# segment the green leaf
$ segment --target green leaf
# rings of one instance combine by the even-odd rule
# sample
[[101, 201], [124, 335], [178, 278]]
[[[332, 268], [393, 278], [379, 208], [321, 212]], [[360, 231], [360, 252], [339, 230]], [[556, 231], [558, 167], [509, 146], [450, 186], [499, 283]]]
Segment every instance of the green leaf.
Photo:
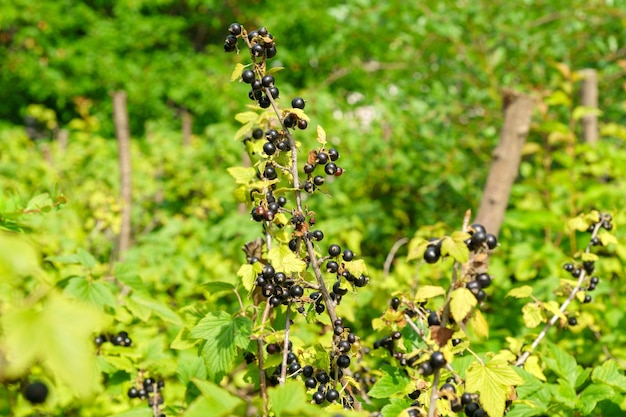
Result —
[[466, 244], [462, 241], [454, 241], [451, 237], [445, 236], [442, 241], [441, 254], [443, 256], [449, 255], [458, 262], [463, 263], [467, 262], [469, 259], [469, 250]]
[[126, 411], [112, 415], [111, 417], [151, 417], [153, 414], [151, 409], [145, 406], [139, 406], [141, 407], [136, 407]]
[[439, 286], [424, 285], [419, 287], [415, 299], [418, 301], [423, 301], [439, 296], [445, 295], [445, 290], [443, 287]]
[[586, 116], [599, 116], [603, 113], [600, 109], [593, 107], [578, 106], [576, 107], [575, 107], [572, 113], [572, 117], [574, 120], [578, 120]]
[[162, 319], [170, 323], [181, 326], [183, 325], [181, 318], [172, 310], [164, 304], [160, 302], [143, 296], [139, 294], [132, 294], [130, 298], [137, 304], [150, 309], [152, 313], [156, 314], [158, 316]]
[[402, 416], [404, 410], [411, 406], [412, 401], [405, 398], [391, 398], [390, 403], [384, 406], [381, 411], [383, 417], [395, 417]]
[[605, 384], [623, 392], [626, 392], [626, 376], [622, 372], [618, 363], [614, 360], [609, 360], [604, 362], [601, 366], [595, 367], [592, 372], [591, 378], [593, 382]]
[[94, 346], [91, 342], [91, 334], [103, 324], [103, 316], [97, 311], [78, 304], [53, 292], [40, 308], [36, 307], [8, 311], [0, 318], [5, 338], [5, 354], [12, 359], [6, 370], [6, 375], [21, 375], [36, 361], [40, 362], [69, 387], [80, 397], [89, 397], [97, 391], [100, 384], [100, 375], [97, 364]]
[[610, 244], [618, 244], [618, 241], [616, 237], [612, 234], [606, 230], [603, 229], [599, 231], [597, 236], [601, 242], [603, 246], [606, 246]]
[[203, 288], [205, 288], [209, 293], [214, 294], [222, 292], [229, 292], [235, 290], [235, 286], [230, 283], [218, 281], [211, 281], [213, 282], [208, 282], [201, 284]]
[[506, 297], [525, 298], [530, 297], [532, 294], [533, 289], [531, 286], [525, 285], [524, 286], [512, 289], [507, 293]]
[[550, 354], [551, 355], [545, 355], [543, 359], [545, 364], [558, 375], [566, 380], [574, 388], [579, 371], [582, 371], [582, 367], [578, 366], [574, 357], [554, 344], [547, 344]]
[[301, 272], [306, 269], [306, 263], [300, 259], [291, 251], [287, 245], [279, 245], [273, 247], [268, 253], [268, 259], [276, 271], [281, 271], [287, 274]]
[[594, 383], [586, 387], [580, 395], [577, 402], [577, 409], [581, 411], [585, 415], [590, 414], [595, 408], [597, 403], [607, 399], [615, 398], [615, 392], [609, 386]]
[[358, 259], [349, 262], [345, 262], [344, 265], [345, 269], [346, 269], [352, 274], [357, 277], [361, 276], [359, 275], [367, 274], [367, 266], [364, 260], [362, 259]]
[[368, 393], [370, 397], [377, 398], [388, 398], [403, 393], [406, 387], [411, 381], [409, 377], [401, 369], [385, 365], [382, 369], [384, 375], [379, 379], [377, 381]]
[[51, 207], [53, 203], [48, 193], [42, 193], [31, 198], [28, 202], [24, 210], [25, 211], [33, 211], [40, 210]]
[[252, 321], [246, 317], [232, 317], [227, 313], [222, 311], [208, 313], [195, 327], [191, 329], [191, 336], [207, 340], [202, 349], [202, 355], [205, 360], [209, 373], [214, 382], [219, 382], [224, 374], [230, 370], [237, 351], [237, 347], [244, 348], [249, 344], [249, 338], [252, 333]]
[[40, 271], [39, 260], [39, 255], [33, 246], [27, 241], [19, 236], [12, 236], [4, 233], [0, 233], [0, 283], [6, 283], [13, 284], [18, 281], [14, 278], [34, 274], [36, 274]]
[[318, 407], [315, 407], [309, 404], [309, 399], [306, 394], [304, 385], [298, 381], [288, 380], [281, 386], [270, 388], [268, 392], [270, 403], [276, 417], [289, 416], [319, 415], [320, 411]]
[[318, 125], [317, 128], [317, 140], [320, 144], [325, 145], [326, 145], [327, 142], [326, 137], [326, 133], [322, 126]]
[[417, 237], [410, 240], [408, 246], [408, 254], [406, 260], [409, 261], [416, 259], [422, 258], [427, 247], [429, 243], [425, 238]]
[[90, 269], [94, 268], [97, 264], [97, 262], [95, 258], [88, 252], [80, 248], [77, 251], [77, 255], [79, 263], [86, 268]]
[[231, 167], [227, 169], [228, 173], [234, 178], [236, 183], [246, 185], [255, 180], [256, 178], [256, 172], [255, 168], [249, 167]]
[[231, 82], [235, 81], [241, 77], [243, 71], [246, 66], [240, 63], [237, 63], [232, 73], [231, 74], [231, 79], [230, 77]]
[[85, 302], [100, 308], [106, 306], [115, 307], [116, 301], [111, 289], [107, 284], [100, 282], [91, 282], [82, 277], [74, 277], [69, 280], [64, 292], [67, 295], [80, 301]]
[[457, 323], [461, 323], [478, 303], [476, 298], [469, 289], [462, 287], [453, 291], [451, 295], [450, 310], [454, 319]]
[[524, 384], [524, 380], [517, 374], [513, 367], [503, 360], [494, 359], [485, 365], [475, 362], [470, 365], [466, 373], [466, 388], [468, 392], [473, 392], [480, 393], [481, 404], [488, 414], [494, 416], [499, 416], [503, 415], [508, 391], [510, 386], [519, 385]]
[[538, 326], [545, 321], [545, 317], [541, 308], [535, 301], [525, 304], [522, 309], [523, 317], [524, 324], [529, 328], [534, 328]]
[[257, 123], [259, 118], [259, 114], [255, 112], [251, 111], [247, 111], [249, 112], [244, 112], [236, 114], [235, 117], [236, 120], [241, 123], [244, 124], [250, 123], [255, 124]]
[[244, 404], [242, 399], [219, 386], [209, 381], [196, 378], [192, 378], [192, 382], [196, 385], [202, 394], [202, 396], [198, 397], [187, 409], [183, 415], [185, 417], [206, 417], [209, 412], [211, 416], [220, 417], [229, 417], [233, 415], [237, 415], [236, 409]]

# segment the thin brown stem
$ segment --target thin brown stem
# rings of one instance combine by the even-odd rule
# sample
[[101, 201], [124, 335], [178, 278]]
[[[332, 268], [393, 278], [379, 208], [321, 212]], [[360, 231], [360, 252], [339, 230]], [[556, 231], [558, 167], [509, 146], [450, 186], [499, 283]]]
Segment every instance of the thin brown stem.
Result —
[[438, 397], [438, 390], [440, 375], [440, 369], [435, 369], [434, 374], [433, 383], [431, 389], [431, 393], [430, 404], [428, 413], [428, 417], [434, 417], [436, 412], [436, 404]]
[[283, 356], [281, 366], [281, 374], [279, 382], [281, 386], [286, 382], [287, 369], [287, 365], [289, 349], [288, 348], [289, 344], [290, 322], [290, 316], [291, 304], [288, 304], [286, 312], [286, 318], [284, 339], [283, 348]]

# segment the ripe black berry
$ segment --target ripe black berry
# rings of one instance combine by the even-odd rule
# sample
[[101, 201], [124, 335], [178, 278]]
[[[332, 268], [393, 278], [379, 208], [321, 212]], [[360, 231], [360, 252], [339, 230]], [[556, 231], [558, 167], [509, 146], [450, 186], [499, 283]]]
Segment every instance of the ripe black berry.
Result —
[[[314, 378], [310, 377], [306, 377], [305, 382], [305, 386], [310, 389], [310, 388], [314, 388], [317, 386], [317, 382]], [[312, 370], [312, 367], [311, 368]]]
[[475, 249], [479, 248], [482, 244], [486, 242], [487, 236], [487, 234], [483, 231], [475, 231], [470, 240], [470, 249]]
[[315, 167], [313, 164], [311, 164], [307, 163], [303, 165], [303, 172], [306, 174], [310, 174], [314, 171]]
[[279, 352], [280, 350], [280, 346], [276, 343], [271, 343], [266, 346], [266, 350], [268, 354], [275, 354]]
[[342, 355], [337, 358], [337, 366], [340, 368], [345, 368], [349, 367], [351, 361], [349, 356], [347, 355]]
[[269, 302], [272, 307], [276, 307], [280, 305], [282, 302], [281, 298], [280, 298], [276, 296], [272, 296], [271, 298], [270, 296]]
[[319, 303], [315, 305], [315, 309], [316, 313], [321, 314], [325, 311], [325, 305], [321, 303]]
[[577, 325], [577, 319], [574, 317], [569, 317], [568, 319], [568, 323], [570, 326], [574, 326]]
[[329, 158], [327, 154], [323, 152], [319, 152], [316, 156], [316, 162], [321, 165], [325, 165], [328, 161]]
[[251, 69], [247, 69], [242, 72], [242, 81], [249, 84], [253, 82], [255, 79], [255, 75], [254, 71], [250, 70]]
[[476, 275], [476, 280], [483, 289], [489, 287], [491, 283], [491, 278], [488, 274], [484, 273], [483, 273]]
[[424, 259], [427, 263], [431, 264], [435, 263], [439, 260], [440, 256], [440, 250], [437, 246], [433, 245], [427, 247], [424, 253]]
[[431, 364], [427, 361], [420, 364], [418, 368], [421, 372], [423, 376], [427, 376], [432, 375], [433, 371], [433, 368]]
[[310, 377], [313, 375], [314, 369], [312, 366], [308, 365], [307, 365], [302, 368], [304, 378], [305, 377]]
[[467, 404], [464, 411], [467, 417], [474, 417], [475, 412], [479, 409], [480, 409], [480, 406], [476, 403], [474, 402], [470, 402], [472, 403]]
[[275, 274], [275, 270], [273, 266], [269, 264], [267, 264], [263, 266], [262, 270], [262, 274], [265, 279], [269, 280], [273, 278]]
[[254, 38], [258, 36], [258, 31], [254, 30], [248, 33], [248, 39], [251, 43], [252, 42]]
[[24, 389], [24, 396], [30, 403], [35, 404], [39, 404], [44, 403], [47, 397], [48, 393], [48, 388], [43, 382], [37, 381], [28, 384]]
[[338, 270], [339, 266], [337, 262], [331, 260], [327, 262], [326, 269], [327, 267], [327, 272], [334, 273], [336, 273]]
[[427, 319], [428, 319], [428, 325], [431, 326], [439, 326], [441, 323], [438, 315], [436, 312], [432, 311], [433, 312], [430, 312]]
[[456, 339], [452, 339], [452, 345], [454, 346], [458, 346], [461, 342], [462, 344], [462, 339], [460, 338], [454, 338]]
[[268, 88], [273, 86], [275, 81], [274, 77], [271, 75], [266, 75], [262, 77], [261, 82], [263, 86], [264, 87]]
[[328, 383], [330, 379], [328, 375], [325, 371], [321, 370], [323, 371], [319, 371], [316, 376], [317, 381], [321, 384], [325, 384]]
[[324, 394], [322, 392], [316, 391], [313, 395], [313, 401], [317, 404], [321, 404], [324, 402], [325, 398]]
[[333, 284], [333, 293], [340, 296], [347, 294], [348, 290], [340, 287], [341, 283], [340, 279]]
[[286, 197], [282, 196], [281, 196], [279, 197], [278, 197], [277, 201], [280, 207], [284, 207], [286, 205], [287, 201]]
[[305, 105], [305, 101], [300, 97], [297, 97], [293, 99], [291, 103], [292, 108], [304, 109]]
[[305, 130], [308, 126], [308, 122], [304, 119], [300, 119], [299, 121], [298, 119], [297, 125], [300, 130]]
[[300, 364], [296, 361], [295, 361], [291, 363], [288, 368], [288, 372], [289, 374], [293, 374], [300, 370], [301, 368]]
[[338, 150], [335, 148], [329, 148], [327, 152], [329, 157], [331, 161], [336, 161], [339, 157], [340, 156]]
[[330, 389], [326, 394], [326, 400], [330, 402], [332, 402], [336, 401], [339, 397], [339, 392], [335, 389]]
[[446, 365], [446, 361], [445, 357], [442, 352], [438, 351], [436, 351], [431, 355], [430, 362], [431, 366], [435, 369], [437, 369], [441, 368]]
[[233, 23], [229, 26], [228, 30], [231, 35], [237, 36], [241, 34], [241, 25], [238, 23]]
[[343, 253], [343, 260], [347, 262], [351, 261], [354, 257], [354, 253], [350, 249], [346, 249]]
[[356, 342], [357, 338], [355, 334], [354, 333], [350, 333], [347, 338], [348, 342], [352, 344]]
[[472, 224], [470, 227], [470, 232], [472, 235], [478, 232], [486, 233], [486, 230], [484, 226], [480, 224]]
[[290, 288], [289, 292], [291, 296], [297, 298], [301, 297], [304, 293], [304, 292], [303, 288], [299, 285], [294, 285]]
[[472, 397], [470, 393], [469, 393], [466, 392], [461, 395], [461, 402], [463, 405], [467, 405], [471, 403], [472, 401]]
[[393, 297], [390, 302], [390, 306], [393, 310], [397, 310], [400, 304], [400, 299], [396, 297]]
[[324, 236], [324, 233], [320, 230], [315, 230], [312, 232], [312, 236], [316, 241], [320, 241], [323, 240]]
[[271, 102], [267, 95], [264, 95], [258, 99], [258, 103], [261, 108], [268, 108], [271, 104]]
[[336, 163], [330, 162], [325, 165], [324, 170], [327, 175], [335, 175], [337, 171], [337, 165], [335, 164]]
[[418, 389], [408, 394], [409, 398], [413, 400], [414, 400], [418, 399], [421, 394], [421, 390]]
[[340, 340], [337, 346], [340, 352], [344, 353], [350, 351], [351, 347], [351, 343], [349, 341], [345, 340]]
[[592, 297], [591, 296], [587, 294], [584, 298], [583, 303], [590, 303], [592, 301]]
[[271, 47], [266, 50], [266, 58], [271, 59], [269, 58], [273, 58], [277, 54], [277, 50], [275, 45], [272, 45]]
[[263, 146], [263, 151], [268, 155], [272, 155], [276, 152], [276, 148], [274, 144], [270, 142], [266, 142]]
[[137, 388], [135, 387], [131, 387], [127, 392], [128, 397], [132, 399], [133, 398], [138, 398], [139, 396], [139, 392]]
[[279, 90], [277, 87], [273, 86], [274, 87], [270, 87], [269, 90], [270, 94], [274, 99], [279, 98]]
[[322, 176], [319, 175], [314, 177], [313, 182], [316, 186], [320, 186], [324, 184], [325, 180]]
[[339, 255], [341, 252], [341, 248], [340, 246], [336, 244], [333, 244], [329, 246], [328, 251], [329, 255], [333, 257], [339, 256]]
[[497, 246], [497, 238], [492, 234], [487, 234], [486, 240], [485, 243], [486, 243], [488, 248], [491, 249], [495, 249]]
[[440, 391], [446, 391], [454, 393], [456, 392], [456, 390], [455, 386], [450, 383], [446, 383], [441, 386]]
[[575, 268], [575, 266], [571, 263], [567, 263], [563, 265], [563, 269], [569, 272], [572, 272]]
[[257, 43], [257, 44], [252, 45], [251, 50], [252, 55], [256, 57], [260, 57], [264, 55], [265, 51], [265, 49], [262, 45]]

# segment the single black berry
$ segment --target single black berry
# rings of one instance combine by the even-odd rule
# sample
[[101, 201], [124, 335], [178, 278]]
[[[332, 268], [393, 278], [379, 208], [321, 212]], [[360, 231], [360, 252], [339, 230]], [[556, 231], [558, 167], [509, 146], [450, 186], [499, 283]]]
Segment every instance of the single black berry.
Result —
[[321, 404], [325, 401], [325, 397], [323, 393], [319, 391], [316, 391], [313, 395], [313, 401], [317, 404]]
[[35, 381], [28, 384], [24, 389], [24, 396], [30, 403], [35, 404], [39, 404], [44, 403], [47, 397], [48, 393], [48, 388], [43, 382], [39, 381]]
[[277, 54], [277, 50], [275, 45], [271, 45], [266, 51], [266, 58], [271, 59], [269, 58], [273, 58]]
[[336, 161], [339, 157], [340, 156], [338, 150], [335, 148], [331, 148], [327, 150], [328, 155], [331, 161]]
[[428, 325], [431, 326], [438, 326], [441, 324], [440, 319], [437, 313], [433, 311], [431, 312], [430, 312], [427, 319], [428, 321]]
[[268, 88], [273, 86], [275, 81], [274, 77], [271, 75], [266, 75], [262, 77], [261, 82], [263, 86], [264, 87]]
[[340, 352], [344, 353], [350, 351], [351, 347], [351, 343], [349, 341], [345, 340], [340, 340], [337, 346]]
[[316, 162], [321, 165], [325, 165], [327, 163], [329, 158], [327, 153], [323, 152], [318, 152], [316, 156]]
[[266, 350], [268, 354], [275, 354], [279, 352], [280, 350], [280, 346], [276, 343], [271, 343], [266, 346]]
[[485, 242], [486, 243], [488, 248], [491, 249], [495, 249], [497, 246], [497, 238], [492, 234], [487, 234]]
[[437, 369], [441, 368], [446, 365], [446, 361], [445, 357], [442, 352], [438, 351], [434, 351], [432, 355], [431, 354], [430, 363], [433, 368], [433, 369]]
[[266, 108], [270, 107], [271, 103], [270, 99], [266, 95], [262, 95], [258, 100], [258, 103], [261, 108]]
[[336, 244], [333, 244], [329, 246], [328, 251], [329, 255], [333, 257], [339, 256], [341, 253], [341, 248], [340, 246]]
[[335, 163], [331, 162], [330, 162], [325, 165], [324, 170], [327, 175], [335, 175], [335, 174], [337, 171], [337, 166]]
[[466, 392], [461, 395], [461, 402], [463, 405], [467, 405], [471, 403], [473, 401], [470, 393], [469, 393]]
[[328, 391], [326, 394], [326, 400], [330, 402], [332, 402], [336, 401], [339, 397], [339, 392], [335, 389], [334, 388], [329, 390]]
[[472, 224], [470, 227], [470, 234], [472, 234], [472, 235], [478, 232], [486, 233], [486, 230], [484, 226], [480, 224]]
[[337, 262], [331, 260], [327, 262], [326, 269], [327, 267], [327, 272], [334, 273], [336, 273], [338, 270], [339, 266]]
[[249, 84], [253, 82], [255, 79], [255, 75], [254, 71], [250, 70], [251, 69], [247, 69], [242, 72], [242, 81]]
[[310, 377], [313, 375], [314, 369], [311, 365], [307, 365], [302, 368], [304, 378], [305, 377]]
[[325, 310], [325, 305], [322, 303], [317, 303], [315, 306], [315, 310], [318, 314], [322, 314]]
[[586, 303], [590, 303], [592, 301], [592, 297], [591, 296], [587, 294], [588, 295], [585, 295], [583, 302]]
[[330, 379], [328, 374], [325, 371], [321, 370], [323, 371], [319, 371], [316, 376], [317, 381], [321, 384], [325, 384], [329, 382]]
[[292, 108], [304, 109], [305, 105], [305, 101], [300, 97], [297, 97], [293, 99], [291, 103]]
[[276, 152], [276, 148], [274, 144], [270, 142], [266, 142], [263, 146], [263, 151], [268, 155], [272, 155]]
[[428, 361], [420, 364], [418, 368], [421, 372], [423, 376], [427, 376], [432, 375], [433, 371], [434, 371], [432, 365]]
[[323, 176], [318, 175], [313, 178], [313, 182], [315, 185], [316, 186], [320, 186], [324, 184], [325, 180]]
[[413, 400], [414, 400], [418, 399], [421, 394], [421, 390], [418, 389], [408, 394], [409, 398]]
[[567, 272], [572, 272], [575, 268], [574, 264], [570, 263], [567, 263], [563, 265], [564, 270], [569, 271]]
[[312, 236], [316, 241], [320, 241], [323, 240], [324, 236], [324, 233], [320, 230], [315, 230], [312, 232]]
[[290, 295], [293, 297], [297, 298], [301, 297], [304, 293], [304, 292], [303, 288], [299, 285], [293, 285], [289, 290]]
[[337, 359], [337, 366], [340, 368], [345, 368], [349, 367], [351, 361], [349, 356], [347, 355], [340, 355]]
[[315, 379], [315, 378], [310, 377], [306, 377], [305, 382], [305, 386], [310, 389], [313, 388], [315, 388], [317, 386], [317, 382]]
[[431, 264], [435, 263], [439, 260], [440, 256], [440, 250], [437, 246], [433, 245], [429, 245], [426, 249], [424, 253], [424, 259], [427, 263]]
[[464, 411], [465, 411], [466, 417], [474, 417], [476, 412], [476, 411], [480, 409], [480, 407], [477, 403], [473, 402], [467, 404]]
[[301, 130], [305, 130], [308, 126], [308, 122], [304, 119], [299, 119], [297, 123], [298, 128]]
[[345, 249], [343, 253], [343, 260], [347, 262], [352, 261], [352, 260], [354, 257], [354, 253], [349, 249]]
[[393, 297], [390, 302], [390, 306], [393, 310], [397, 310], [400, 304], [400, 299], [396, 297]]
[[238, 23], [232, 23], [229, 27], [228, 29], [231, 35], [237, 36], [241, 34], [242, 29], [240, 24]]
[[483, 289], [489, 287], [491, 283], [491, 278], [488, 274], [484, 273], [483, 273], [476, 275], [476, 280]]
[[568, 324], [571, 326], [576, 326], [577, 324], [577, 319], [574, 317], [569, 317], [568, 320]]
[[132, 399], [133, 398], [138, 398], [139, 396], [139, 392], [137, 388], [135, 387], [131, 387], [127, 392], [128, 397]]

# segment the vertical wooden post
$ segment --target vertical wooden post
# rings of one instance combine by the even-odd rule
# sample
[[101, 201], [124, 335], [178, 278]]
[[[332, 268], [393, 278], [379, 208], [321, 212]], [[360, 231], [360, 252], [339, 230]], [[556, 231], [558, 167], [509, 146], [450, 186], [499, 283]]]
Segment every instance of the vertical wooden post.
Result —
[[[583, 76], [581, 94], [581, 105], [588, 108], [598, 109], [598, 86], [597, 71], [594, 69], [585, 69], [580, 71]], [[599, 136], [598, 129], [598, 118], [596, 114], [589, 114], [582, 117], [583, 131], [583, 140], [588, 143], [594, 145], [597, 141]]]
[[185, 146], [189, 146], [191, 142], [193, 119], [192, 115], [186, 108], [182, 108], [181, 113], [181, 122], [182, 126], [183, 144]]
[[488, 232], [497, 236], [504, 218], [512, 186], [518, 175], [521, 158], [522, 148], [525, 142], [530, 128], [531, 118], [534, 107], [534, 100], [527, 96], [511, 91], [504, 91], [503, 99], [504, 123], [500, 135], [500, 141], [493, 154], [493, 161], [484, 190], [480, 206], [475, 221], [483, 225]]
[[132, 177], [130, 146], [130, 133], [125, 91], [116, 91], [112, 93], [114, 123], [118, 145], [118, 155], [120, 175], [120, 194], [122, 206], [120, 234], [118, 238], [117, 259], [123, 260], [125, 251], [130, 247], [131, 225], [132, 193]]

